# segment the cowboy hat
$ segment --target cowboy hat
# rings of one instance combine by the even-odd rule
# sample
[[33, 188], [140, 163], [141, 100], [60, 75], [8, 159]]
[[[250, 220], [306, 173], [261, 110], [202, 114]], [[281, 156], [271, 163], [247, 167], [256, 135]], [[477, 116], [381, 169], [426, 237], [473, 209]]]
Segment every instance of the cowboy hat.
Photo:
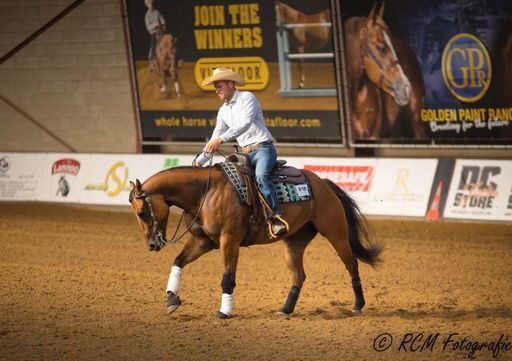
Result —
[[244, 86], [245, 82], [242, 75], [236, 72], [235, 72], [230, 68], [221, 67], [223, 68], [218, 68], [214, 69], [212, 75], [205, 78], [202, 82], [202, 86], [205, 86], [211, 84], [216, 81], [222, 81], [220, 80], [230, 81], [234, 81], [236, 85]]

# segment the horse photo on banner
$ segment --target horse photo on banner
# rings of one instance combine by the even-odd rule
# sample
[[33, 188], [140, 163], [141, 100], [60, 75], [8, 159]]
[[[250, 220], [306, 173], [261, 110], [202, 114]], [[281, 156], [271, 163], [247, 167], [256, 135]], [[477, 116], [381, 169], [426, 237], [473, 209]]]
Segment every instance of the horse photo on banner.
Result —
[[471, 0], [462, 2], [422, 0], [413, 2], [401, 0], [391, 2], [366, 0], [357, 2], [341, 1], [342, 13], [347, 16], [343, 20], [346, 72], [348, 86], [349, 128], [352, 143], [370, 145], [389, 143], [416, 144], [458, 144], [505, 145], [512, 143], [512, 101], [510, 89], [510, 65], [512, 50], [512, 4], [505, 0], [486, 2]]

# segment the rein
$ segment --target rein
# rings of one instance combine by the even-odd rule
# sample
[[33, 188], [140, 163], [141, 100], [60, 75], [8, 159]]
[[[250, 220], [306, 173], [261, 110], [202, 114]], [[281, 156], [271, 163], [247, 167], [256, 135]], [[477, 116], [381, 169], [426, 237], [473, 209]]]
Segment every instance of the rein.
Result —
[[174, 244], [180, 240], [192, 227], [196, 222], [199, 217], [200, 212], [204, 204], [205, 198], [210, 186], [211, 180], [212, 165], [213, 161], [213, 156], [209, 162], [209, 170], [208, 177], [205, 189], [203, 195], [201, 199], [200, 205], [193, 220], [189, 226], [180, 236], [176, 237], [176, 235], [183, 219], [185, 211], [182, 212], [180, 219], [177, 225], [173, 235], [170, 240], [166, 240], [163, 234], [163, 230], [159, 226], [158, 222], [155, 216], [151, 200], [151, 196], [144, 192], [135, 198], [144, 199], [148, 205], [153, 223], [153, 234], [157, 236], [160, 242], [165, 245], [170, 244]]

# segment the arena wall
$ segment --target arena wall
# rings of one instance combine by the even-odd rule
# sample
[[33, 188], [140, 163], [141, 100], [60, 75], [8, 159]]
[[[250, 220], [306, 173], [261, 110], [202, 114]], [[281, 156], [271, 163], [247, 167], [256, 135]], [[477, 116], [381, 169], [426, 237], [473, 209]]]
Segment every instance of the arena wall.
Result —
[[[137, 151], [136, 129], [130, 90], [131, 86], [125, 45], [121, 6], [119, 0], [87, 0], [79, 5], [20, 51], [0, 65], [0, 148], [5, 151], [34, 151], [67, 152], [71, 150], [34, 124], [33, 119], [79, 152], [103, 152], [132, 153]], [[25, 0], [18, 2], [0, 1], [0, 54], [4, 55], [73, 2], [69, 0]]]
[[[458, 159], [442, 160], [430, 158], [417, 159], [407, 158], [359, 158], [287, 157], [289, 165], [316, 173], [319, 177], [329, 179], [353, 197], [364, 214], [375, 216], [412, 217], [437, 220], [442, 218], [512, 222], [512, 161], [502, 160], [481, 160]], [[190, 165], [194, 159], [193, 155], [162, 154], [6, 153], [0, 151], [0, 201], [35, 201], [103, 205], [128, 206], [129, 182], [138, 179], [143, 181], [155, 173], [169, 168]], [[294, 190], [299, 194], [308, 186], [305, 182]], [[224, 158], [216, 156], [214, 162], [222, 162]]]

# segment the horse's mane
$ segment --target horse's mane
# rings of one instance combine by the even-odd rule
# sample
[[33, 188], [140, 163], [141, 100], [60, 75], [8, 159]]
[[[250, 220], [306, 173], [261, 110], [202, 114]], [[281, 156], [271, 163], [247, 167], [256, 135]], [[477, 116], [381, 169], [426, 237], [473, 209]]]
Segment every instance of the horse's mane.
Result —
[[178, 166], [180, 167], [175, 167], [162, 170], [154, 174], [144, 181], [142, 185], [146, 184], [147, 182], [151, 180], [155, 177], [162, 175], [164, 173], [170, 173], [179, 170], [190, 170], [194, 169], [195, 170], [202, 169], [196, 166]]

